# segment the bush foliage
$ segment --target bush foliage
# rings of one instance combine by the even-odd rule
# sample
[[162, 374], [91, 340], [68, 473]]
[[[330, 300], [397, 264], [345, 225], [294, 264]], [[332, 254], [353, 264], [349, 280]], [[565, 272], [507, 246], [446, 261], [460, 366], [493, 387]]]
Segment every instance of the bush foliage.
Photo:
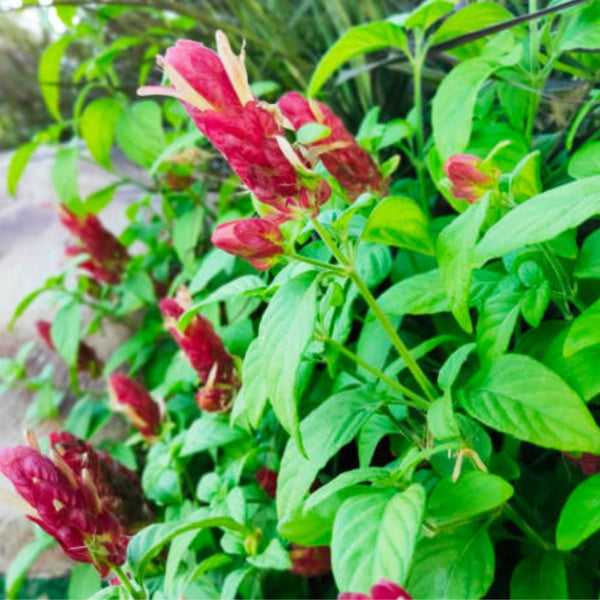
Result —
[[[567, 1], [516, 16], [500, 3], [432, 0], [400, 14], [365, 9], [362, 25], [344, 21], [307, 81], [293, 59], [305, 55], [299, 39], [273, 38], [276, 20], [263, 19], [265, 38], [255, 28], [241, 31], [207, 11], [203, 21], [154, 10], [147, 37], [121, 35], [72, 70], [75, 80], [86, 83], [73, 106], [63, 107], [58, 88], [42, 84], [43, 97], [55, 122], [16, 151], [9, 170], [8, 187], [14, 193], [31, 155], [41, 144], [56, 147], [52, 181], [61, 202], [58, 215], [75, 239], [67, 267], [19, 304], [15, 319], [41, 294], [57, 308], [52, 322], [39, 323], [40, 337], [66, 361], [76, 402], [45, 456], [31, 437], [28, 446], [1, 449], [0, 467], [35, 510], [44, 531], [19, 555], [5, 581], [9, 597], [16, 597], [28, 566], [56, 539], [79, 564], [71, 574], [71, 596], [234, 598], [308, 597], [383, 598], [578, 598], [598, 595], [600, 432], [597, 421], [600, 288], [600, 144], [597, 140], [600, 3]], [[159, 61], [170, 87], [145, 86], [139, 92], [176, 97], [139, 99], [121, 88], [120, 59], [142, 56], [136, 86], [157, 78], [151, 62], [173, 39], [172, 32], [197, 26], [222, 26], [238, 53], [245, 34], [250, 75], [268, 72], [270, 80], [250, 77], [222, 33], [217, 34], [218, 56], [201, 45], [178, 42]], [[38, 393], [29, 418], [55, 417], [64, 396], [50, 368], [31, 374], [26, 367], [31, 344], [0, 364], [3, 391], [21, 385]], [[40, 64], [41, 81], [58, 76], [66, 49], [135, 9], [104, 7], [95, 22], [77, 22], [75, 9], [57, 9], [71, 28], [45, 51]], [[336, 108], [367, 109], [354, 137], [317, 97], [348, 61], [343, 79], [359, 78], [336, 97]], [[135, 185], [140, 196], [126, 208], [128, 224], [117, 238], [101, 224], [102, 214], [121, 185]], [[131, 335], [103, 364], [86, 340], [112, 319], [128, 326]], [[89, 157], [116, 177], [113, 184], [82, 198], [76, 176], [80, 158]], [[113, 412], [123, 412], [135, 431], [125, 440], [104, 440], [101, 452], [87, 442], [107, 426]], [[410, 81], [411, 106], [387, 104], [399, 82]], [[121, 174], [116, 149], [139, 168], [136, 176]], [[91, 377], [106, 378], [108, 393], [83, 385]], [[316, 14], [310, 27], [331, 31]], [[307, 96], [280, 91], [303, 85]]]

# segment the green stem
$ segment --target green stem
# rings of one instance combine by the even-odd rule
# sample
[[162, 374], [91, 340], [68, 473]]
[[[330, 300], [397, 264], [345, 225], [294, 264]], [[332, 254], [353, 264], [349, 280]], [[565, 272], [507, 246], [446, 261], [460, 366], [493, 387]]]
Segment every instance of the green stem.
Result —
[[421, 205], [427, 215], [429, 212], [429, 207], [426, 194], [426, 183], [425, 162], [424, 149], [425, 145], [424, 136], [423, 104], [422, 87], [422, 74], [423, 62], [425, 54], [420, 48], [421, 40], [417, 38], [416, 43], [416, 55], [412, 61], [413, 73], [413, 102], [416, 115], [416, 155], [414, 161], [414, 165], [417, 173]]
[[423, 391], [428, 400], [432, 402], [437, 398], [437, 393], [434, 387], [422, 370], [398, 334], [394, 326], [386, 314], [377, 303], [366, 284], [354, 269], [350, 274], [350, 276], [372, 312], [388, 336], [394, 347], [410, 372]]
[[294, 252], [288, 252], [287, 256], [297, 261], [306, 263], [321, 269], [331, 271], [335, 273], [343, 276], [347, 276], [347, 271], [342, 267], [334, 265], [315, 259], [298, 254]]
[[113, 565], [112, 569], [119, 579], [124, 587], [128, 592], [132, 599], [140, 599], [144, 597], [139, 591], [134, 588], [129, 579], [124, 572], [120, 566]]
[[568, 320], [572, 319], [573, 315], [569, 306], [568, 300], [572, 297], [573, 293], [566, 274], [562, 266], [547, 243], [539, 243], [538, 246], [554, 273], [564, 300], [563, 312]]
[[392, 388], [398, 391], [403, 395], [411, 399], [411, 402], [406, 402], [407, 405], [418, 409], [427, 410], [429, 404], [427, 400], [421, 396], [387, 375], [382, 371], [378, 369], [353, 352], [349, 350], [337, 341], [327, 337], [324, 341], [333, 347], [339, 352], [372, 374]]
[[504, 507], [504, 511], [507, 517], [524, 532], [526, 536], [546, 551], [552, 550], [553, 546], [549, 543], [536, 531], [526, 521], [517, 511], [517, 510], [507, 503]]
[[407, 347], [399, 336], [395, 328], [384, 311], [380, 308], [365, 282], [342, 254], [328, 232], [316, 219], [312, 219], [313, 226], [335, 257], [346, 269], [346, 273], [353, 281], [360, 293], [388, 336], [394, 347], [400, 356], [429, 401], [434, 401], [437, 397], [437, 392], [412, 355]]
[[418, 435], [403, 423], [396, 418], [393, 414], [388, 405], [381, 406], [381, 413], [388, 417], [394, 424], [405, 438], [410, 441], [416, 445], [421, 449], [424, 447], [424, 443]]
[[[339, 250], [336, 243], [326, 230], [317, 219], [313, 218], [311, 222], [313, 226], [325, 244], [329, 249], [333, 255], [343, 267], [349, 267], [349, 261]], [[345, 270], [346, 274], [349, 275], [349, 271]]]

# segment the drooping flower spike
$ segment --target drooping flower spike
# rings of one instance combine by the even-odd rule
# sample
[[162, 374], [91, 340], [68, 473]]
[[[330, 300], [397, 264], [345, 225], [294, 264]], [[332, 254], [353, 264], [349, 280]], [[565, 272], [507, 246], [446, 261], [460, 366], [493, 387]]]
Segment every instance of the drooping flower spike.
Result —
[[222, 412], [230, 409], [235, 394], [239, 386], [238, 378], [233, 358], [226, 350], [221, 339], [216, 333], [210, 321], [201, 315], [196, 314], [183, 332], [179, 330], [177, 322], [188, 306], [190, 300], [182, 298], [185, 294], [180, 294], [175, 298], [165, 298], [160, 303], [160, 307], [166, 326], [198, 375], [204, 385], [198, 392], [196, 396], [196, 402], [201, 409], [211, 412]]
[[114, 411], [123, 413], [145, 438], [151, 441], [155, 439], [158, 434], [162, 418], [159, 406], [146, 389], [131, 378], [123, 374], [112, 374], [109, 379], [109, 386], [110, 406]]
[[130, 258], [126, 248], [112, 233], [105, 229], [97, 217], [91, 214], [77, 216], [64, 205], [59, 205], [58, 210], [60, 221], [79, 242], [79, 246], [69, 246], [66, 253], [70, 256], [77, 256], [81, 254], [89, 254], [89, 259], [83, 262], [81, 267], [89, 271], [92, 276], [101, 281], [114, 285], [120, 281], [126, 264]]
[[[50, 437], [50, 456], [43, 456], [34, 440], [32, 446], [0, 447], [0, 470], [11, 481], [17, 492], [31, 507], [31, 513], [25, 515], [57, 540], [67, 555], [78, 562], [92, 563], [102, 576], [106, 576], [112, 567], [125, 563], [128, 541], [133, 530], [123, 495], [136, 493], [135, 509], [138, 516], [145, 505], [141, 496], [141, 489], [136, 475], [112, 460], [108, 461], [100, 453], [96, 453], [86, 444], [66, 433], [53, 432]], [[128, 484], [120, 484], [124, 477]], [[70, 448], [64, 451], [64, 444]]]
[[158, 94], [172, 96], [180, 100], [198, 128], [224, 156], [232, 169], [260, 201], [275, 207], [285, 207], [289, 199], [297, 196], [301, 183], [298, 174], [282, 152], [276, 138], [284, 134], [283, 127], [276, 119], [272, 111], [266, 109], [254, 96], [250, 88], [244, 64], [244, 51], [239, 57], [234, 54], [225, 35], [220, 30], [216, 34], [218, 54], [201, 44], [188, 40], [181, 40], [167, 50], [165, 57], [158, 57], [157, 62], [169, 79], [172, 87], [158, 86], [143, 86], [137, 93], [143, 96]]

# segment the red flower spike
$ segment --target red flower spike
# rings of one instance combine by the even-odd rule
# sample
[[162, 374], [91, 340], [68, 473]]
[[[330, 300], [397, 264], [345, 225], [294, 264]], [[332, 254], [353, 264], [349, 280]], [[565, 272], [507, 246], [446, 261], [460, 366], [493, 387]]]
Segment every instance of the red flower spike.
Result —
[[90, 260], [82, 263], [83, 267], [93, 275], [108, 283], [114, 284], [120, 281], [125, 265], [129, 259], [129, 255], [126, 249], [113, 234], [104, 228], [96, 216], [90, 214], [82, 216], [77, 216], [64, 205], [59, 205], [58, 211], [61, 222], [79, 242], [81, 246], [69, 246], [67, 253], [72, 256], [83, 253], [90, 254]]
[[[283, 124], [285, 120], [277, 109], [256, 100], [250, 88], [244, 63], [244, 51], [239, 57], [234, 54], [225, 35], [220, 30], [216, 33], [218, 54], [200, 44], [185, 40], [168, 49], [165, 57], [158, 57], [157, 61], [170, 80], [171, 87], [147, 86], [137, 91], [141, 96], [159, 94], [178, 98], [197, 126], [223, 155], [233, 170], [260, 201], [290, 216], [290, 207], [302, 206], [297, 197], [305, 185], [299, 172], [306, 171], [309, 164], [291, 147], [282, 150], [281, 143], [285, 141]], [[328, 187], [315, 182], [318, 191], [311, 194], [316, 197], [308, 203], [313, 210], [331, 194]]]
[[383, 578], [371, 587], [370, 595], [361, 593], [345, 592], [338, 594], [338, 600], [412, 600], [412, 598], [405, 590], [395, 583], [388, 579]]
[[325, 546], [305, 547], [292, 544], [292, 548], [289, 553], [292, 564], [291, 571], [305, 577], [313, 577], [328, 574], [331, 570], [331, 555], [329, 546]]
[[106, 576], [113, 565], [119, 565], [125, 562], [128, 537], [123, 527], [114, 514], [108, 511], [101, 503], [90, 472], [84, 469], [79, 475], [64, 461], [59, 460], [59, 466], [36, 449], [25, 446], [14, 447], [0, 448], [0, 469], [13, 484], [16, 490], [32, 507], [33, 513], [26, 516], [57, 540], [67, 555], [76, 561], [92, 563], [102, 576]]
[[478, 200], [489, 190], [494, 189], [497, 185], [500, 172], [496, 169], [485, 167], [482, 160], [476, 156], [465, 154], [454, 154], [444, 164], [444, 171], [451, 183], [451, 194], [457, 198], [463, 199], [472, 204]]
[[321, 159], [324, 165], [334, 178], [355, 197], [366, 191], [384, 192], [385, 185], [377, 166], [367, 152], [358, 145], [355, 139], [345, 128], [342, 122], [325, 104], [312, 100], [308, 100], [296, 92], [288, 92], [278, 102], [278, 107], [296, 130], [308, 123], [318, 122], [330, 128], [331, 132], [326, 138], [307, 144], [307, 147]]
[[58, 454], [66, 464], [70, 467], [78, 481], [83, 481], [83, 471], [87, 469], [90, 474], [103, 508], [115, 516], [128, 533], [133, 533], [142, 525], [150, 520], [152, 515], [150, 508], [143, 498], [143, 494], [139, 478], [136, 473], [115, 460], [108, 454], [95, 450], [91, 445], [67, 432], [51, 432], [49, 438], [51, 449]]
[[178, 329], [177, 322], [185, 310], [186, 301], [182, 299], [182, 295], [178, 293], [178, 298], [174, 299], [169, 298], [163, 299], [160, 303], [160, 309], [168, 329], [205, 385], [196, 395], [196, 402], [201, 409], [211, 412], [222, 412], [230, 409], [234, 395], [239, 387], [239, 383], [235, 369], [233, 358], [226, 350], [221, 339], [214, 330], [210, 321], [201, 315], [196, 314], [183, 332]]
[[130, 378], [122, 374], [113, 374], [109, 379], [109, 393], [111, 400], [111, 408], [116, 411], [124, 413], [143, 436], [151, 441], [157, 436], [161, 421], [161, 416], [159, 406], [145, 388]]
[[257, 481], [260, 486], [265, 492], [268, 495], [272, 498], [276, 497], [277, 482], [278, 478], [278, 473], [266, 467], [261, 467], [257, 472], [255, 477]]
[[269, 220], [257, 218], [251, 218], [231, 221], [218, 226], [212, 236], [212, 243], [217, 247], [229, 253], [244, 259], [250, 263], [258, 270], [266, 270], [273, 266], [277, 261], [276, 257], [283, 253], [283, 238], [277, 225]]

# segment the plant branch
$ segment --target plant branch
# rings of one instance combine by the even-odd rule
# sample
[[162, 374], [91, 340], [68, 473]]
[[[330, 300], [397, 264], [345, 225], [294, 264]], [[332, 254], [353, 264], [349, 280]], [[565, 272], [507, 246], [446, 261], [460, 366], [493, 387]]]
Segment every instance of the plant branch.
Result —
[[314, 227], [337, 260], [346, 268], [347, 275], [351, 278], [373, 314], [377, 319], [400, 356], [429, 401], [434, 401], [437, 397], [437, 392], [412, 355], [410, 351], [401, 339], [393, 325], [386, 314], [377, 303], [366, 284], [355, 269], [342, 254], [334, 241], [326, 230], [314, 217], [311, 221]]
[[326, 337], [323, 341], [333, 347], [339, 352], [360, 366], [374, 375], [380, 380], [406, 397], [411, 399], [411, 402], [406, 402], [407, 405], [422, 410], [427, 410], [429, 404], [427, 400], [399, 382], [393, 379], [380, 370], [375, 367], [337, 341]]

